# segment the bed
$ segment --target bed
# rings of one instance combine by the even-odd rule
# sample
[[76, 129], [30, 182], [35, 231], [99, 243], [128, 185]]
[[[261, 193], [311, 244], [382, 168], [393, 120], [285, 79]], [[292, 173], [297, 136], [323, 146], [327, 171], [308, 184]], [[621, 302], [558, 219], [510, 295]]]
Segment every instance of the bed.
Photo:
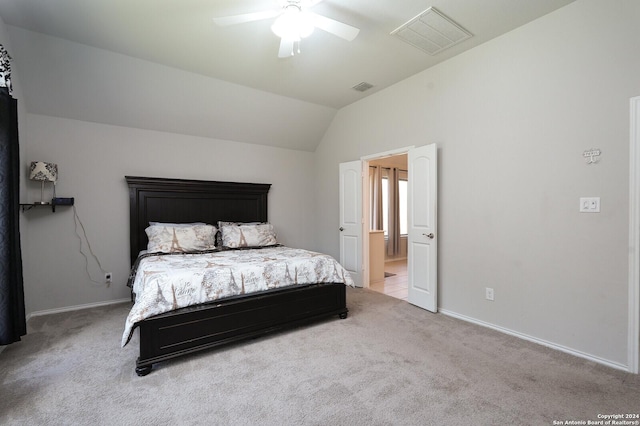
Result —
[[[320, 282], [265, 290], [260, 292], [229, 297], [211, 302], [181, 308], [149, 317], [135, 324], [139, 331], [139, 354], [135, 370], [140, 377], [150, 373], [154, 364], [226, 344], [305, 324], [333, 316], [345, 319], [347, 315], [345, 282]], [[239, 222], [267, 222], [267, 195], [271, 184], [223, 182], [126, 176], [130, 198], [130, 245], [131, 265], [135, 264], [140, 252], [147, 249], [148, 238], [145, 231], [150, 222], [173, 223], [190, 223], [199, 222], [216, 224], [220, 221]], [[132, 289], [132, 301], [136, 297]]]

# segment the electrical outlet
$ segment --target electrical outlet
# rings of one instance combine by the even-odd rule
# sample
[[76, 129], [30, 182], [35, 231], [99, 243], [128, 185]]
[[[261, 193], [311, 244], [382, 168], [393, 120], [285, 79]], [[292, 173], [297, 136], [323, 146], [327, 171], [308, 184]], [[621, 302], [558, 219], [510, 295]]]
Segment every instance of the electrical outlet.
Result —
[[494, 300], [494, 289], [492, 288], [486, 288], [485, 291], [485, 296], [487, 300], [492, 301]]
[[106, 274], [105, 272], [105, 283], [111, 283], [112, 281], [112, 274], [111, 272], [107, 272]]

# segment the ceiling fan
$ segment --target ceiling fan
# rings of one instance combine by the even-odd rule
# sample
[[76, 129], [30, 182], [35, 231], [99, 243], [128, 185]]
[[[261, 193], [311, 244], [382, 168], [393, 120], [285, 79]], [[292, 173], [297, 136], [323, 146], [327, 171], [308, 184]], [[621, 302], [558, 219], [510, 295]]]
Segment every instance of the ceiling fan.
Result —
[[278, 57], [285, 58], [292, 56], [296, 53], [300, 53], [300, 43], [301, 39], [309, 36], [316, 27], [320, 29], [349, 41], [354, 40], [360, 29], [309, 11], [309, 9], [324, 0], [279, 0], [282, 8], [230, 16], [213, 18], [214, 23], [220, 26], [227, 26], [277, 17], [271, 27], [272, 31], [281, 38]]

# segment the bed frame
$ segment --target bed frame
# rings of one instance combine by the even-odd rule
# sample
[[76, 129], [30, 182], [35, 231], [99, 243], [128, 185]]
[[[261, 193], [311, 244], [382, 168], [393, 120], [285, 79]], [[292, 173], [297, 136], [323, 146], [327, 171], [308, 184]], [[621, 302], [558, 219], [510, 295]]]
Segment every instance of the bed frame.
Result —
[[[345, 284], [340, 283], [323, 283], [277, 289], [248, 295], [237, 296], [205, 304], [183, 308], [151, 317], [138, 324], [140, 348], [135, 371], [140, 377], [150, 373], [155, 363], [229, 343], [300, 325], [331, 316], [347, 317]], [[252, 222], [257, 221], [267, 221], [267, 194], [271, 184], [237, 183], [125, 176], [130, 192], [130, 253], [132, 266], [141, 250], [146, 249], [148, 239], [144, 230], [150, 221], [177, 223], [200, 222], [215, 224], [219, 221]]]

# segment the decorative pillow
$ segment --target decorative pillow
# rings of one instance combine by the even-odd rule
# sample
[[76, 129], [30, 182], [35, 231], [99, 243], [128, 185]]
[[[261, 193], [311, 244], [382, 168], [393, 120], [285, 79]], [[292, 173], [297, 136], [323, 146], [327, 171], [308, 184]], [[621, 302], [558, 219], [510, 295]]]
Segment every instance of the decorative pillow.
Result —
[[268, 223], [248, 223], [226, 222], [219, 222], [218, 226], [221, 232], [222, 246], [230, 248], [249, 247], [258, 247], [269, 246], [277, 244], [275, 231], [272, 225]]
[[197, 251], [210, 250], [215, 249], [215, 235], [217, 231], [216, 227], [211, 225], [197, 225], [185, 226], [185, 224], [159, 224], [150, 226], [144, 230], [149, 239], [147, 248], [148, 252], [158, 252], [169, 253], [180, 252], [184, 253]]

